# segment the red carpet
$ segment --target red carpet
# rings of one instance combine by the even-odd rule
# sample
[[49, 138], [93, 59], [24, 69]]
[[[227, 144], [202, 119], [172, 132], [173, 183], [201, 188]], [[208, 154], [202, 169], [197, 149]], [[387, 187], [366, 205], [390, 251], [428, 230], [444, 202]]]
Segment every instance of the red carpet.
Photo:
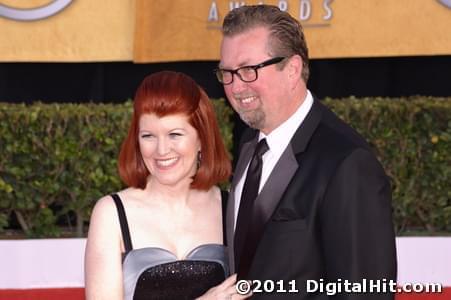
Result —
[[442, 293], [421, 293], [415, 294], [416, 293], [411, 293], [403, 294], [405, 293], [398, 294], [396, 295], [395, 300], [450, 300], [451, 298], [451, 287], [443, 287]]
[[[84, 288], [60, 288], [58, 289], [32, 289], [0, 290], [0, 300], [73, 300], [84, 300]], [[442, 293], [420, 294], [397, 294], [395, 300], [451, 300], [451, 287], [444, 288]]]
[[0, 300], [64, 300], [84, 300], [84, 288], [56, 288], [54, 289], [20, 289], [0, 290]]

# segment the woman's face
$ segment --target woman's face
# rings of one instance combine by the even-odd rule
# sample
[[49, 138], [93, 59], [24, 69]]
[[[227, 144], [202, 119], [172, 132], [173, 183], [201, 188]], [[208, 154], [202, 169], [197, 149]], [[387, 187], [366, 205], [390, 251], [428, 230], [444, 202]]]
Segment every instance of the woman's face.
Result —
[[188, 117], [182, 114], [170, 115], [161, 118], [154, 114], [143, 114], [139, 121], [139, 144], [141, 153], [145, 164], [151, 175], [151, 180], [155, 180], [162, 185], [174, 186], [180, 183], [190, 183], [197, 170], [197, 163], [198, 153], [201, 149], [201, 144], [196, 129], [189, 124]]

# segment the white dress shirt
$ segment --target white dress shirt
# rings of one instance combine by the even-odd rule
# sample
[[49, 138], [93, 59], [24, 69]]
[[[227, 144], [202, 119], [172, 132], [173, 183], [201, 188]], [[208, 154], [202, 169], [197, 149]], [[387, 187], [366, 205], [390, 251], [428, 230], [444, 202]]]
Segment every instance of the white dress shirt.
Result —
[[[262, 173], [259, 186], [259, 192], [260, 192], [270, 175], [274, 167], [291, 140], [294, 134], [303, 121], [313, 105], [313, 98], [309, 90], [307, 90], [306, 98], [293, 115], [271, 132], [270, 134], [266, 135], [260, 131], [258, 140], [265, 138], [270, 149], [263, 155], [262, 160], [263, 160]], [[250, 162], [249, 160], [246, 169], [239, 180], [235, 189], [235, 226], [237, 218], [243, 187]]]

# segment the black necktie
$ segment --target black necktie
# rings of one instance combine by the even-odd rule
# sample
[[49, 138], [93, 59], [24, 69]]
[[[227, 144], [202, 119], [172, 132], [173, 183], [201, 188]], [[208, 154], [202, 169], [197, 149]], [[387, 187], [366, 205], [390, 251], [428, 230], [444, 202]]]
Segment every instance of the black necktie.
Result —
[[237, 269], [243, 269], [247, 270], [250, 266], [251, 261], [240, 260], [247, 233], [248, 233], [253, 213], [253, 208], [254, 202], [258, 194], [263, 162], [262, 161], [262, 157], [269, 148], [266, 142], [266, 139], [262, 139], [258, 143], [250, 163], [243, 188], [238, 214], [235, 233], [234, 242], [235, 264], [236, 262]]

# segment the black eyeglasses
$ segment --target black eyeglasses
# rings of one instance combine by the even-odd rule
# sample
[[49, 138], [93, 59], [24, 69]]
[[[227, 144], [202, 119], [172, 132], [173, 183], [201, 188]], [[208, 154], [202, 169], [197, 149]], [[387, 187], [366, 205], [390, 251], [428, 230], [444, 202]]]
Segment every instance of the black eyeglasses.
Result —
[[231, 84], [233, 81], [233, 75], [235, 74], [239, 77], [241, 81], [249, 83], [258, 80], [258, 74], [257, 70], [266, 66], [272, 65], [280, 62], [287, 57], [274, 57], [259, 64], [250, 66], [245, 66], [238, 68], [234, 70], [223, 69], [219, 68], [214, 70], [218, 81], [225, 85]]

